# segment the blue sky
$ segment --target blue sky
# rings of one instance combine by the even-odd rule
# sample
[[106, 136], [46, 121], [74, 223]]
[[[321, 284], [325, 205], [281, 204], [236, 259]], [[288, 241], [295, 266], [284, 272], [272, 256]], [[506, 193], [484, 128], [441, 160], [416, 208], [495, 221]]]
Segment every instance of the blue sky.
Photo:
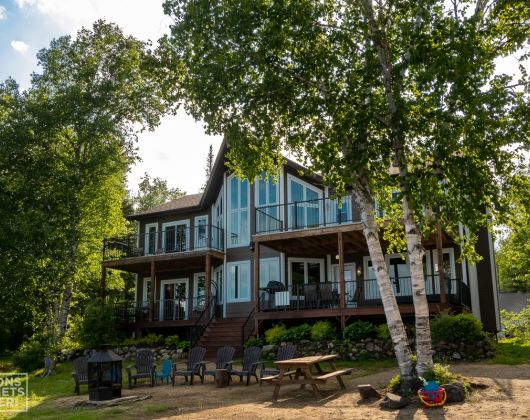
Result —
[[[83, 26], [91, 26], [94, 21], [101, 18], [118, 24], [127, 33], [144, 40], [156, 40], [167, 31], [170, 21], [162, 12], [162, 0], [0, 0], [0, 81], [12, 76], [24, 90], [29, 86], [31, 73], [39, 71], [37, 64], [36, 53], [41, 49], [47, 47], [52, 39], [66, 34], [73, 35]], [[181, 188], [189, 193], [196, 193], [204, 181], [204, 169], [209, 145], [213, 143], [214, 151], [220, 146], [221, 138], [206, 136], [201, 123], [182, 113], [176, 116], [166, 117], [155, 131], [141, 134], [138, 143], [138, 152], [142, 161], [134, 167], [129, 175], [129, 187], [134, 189], [143, 173], [148, 172], [152, 177], [157, 176], [167, 180], [170, 186]]]

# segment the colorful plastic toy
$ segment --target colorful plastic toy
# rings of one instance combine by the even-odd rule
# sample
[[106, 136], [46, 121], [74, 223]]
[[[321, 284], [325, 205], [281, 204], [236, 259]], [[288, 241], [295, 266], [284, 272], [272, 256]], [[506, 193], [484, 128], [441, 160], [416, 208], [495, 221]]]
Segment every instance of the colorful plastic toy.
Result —
[[424, 408], [430, 408], [439, 407], [443, 406], [446, 400], [446, 393], [444, 388], [439, 386], [438, 381], [428, 381], [422, 388], [418, 390], [418, 395], [423, 403]]

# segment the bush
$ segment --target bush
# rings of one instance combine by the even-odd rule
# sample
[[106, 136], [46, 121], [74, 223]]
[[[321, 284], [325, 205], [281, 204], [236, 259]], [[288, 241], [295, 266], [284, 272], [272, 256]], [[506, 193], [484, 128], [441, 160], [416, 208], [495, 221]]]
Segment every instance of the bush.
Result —
[[284, 338], [287, 330], [285, 326], [285, 325], [280, 323], [275, 325], [271, 328], [269, 330], [265, 331], [265, 339], [268, 345], [269, 344], [279, 344], [283, 341], [285, 341]]
[[391, 338], [390, 332], [387, 324], [381, 324], [376, 327], [377, 338], [386, 341], [390, 340]]
[[311, 340], [316, 341], [320, 341], [333, 340], [337, 337], [336, 328], [331, 322], [327, 321], [317, 321], [311, 328]]
[[311, 336], [311, 327], [306, 323], [300, 325], [289, 328], [286, 332], [284, 336], [283, 340], [288, 342], [297, 343], [303, 340], [308, 340]]
[[96, 303], [90, 303], [87, 307], [82, 317], [76, 317], [74, 322], [71, 323], [71, 330], [68, 335], [83, 348], [98, 348], [103, 344], [115, 344], [119, 342], [119, 335], [115, 326], [113, 308], [109, 306]]
[[261, 338], [251, 338], [245, 342], [244, 346], [245, 348], [254, 347], [263, 347], [264, 343], [264, 340]]
[[136, 340], [137, 345], [142, 346], [152, 347], [156, 346], [161, 345], [164, 343], [164, 336], [160, 334], [161, 335], [153, 334], [155, 333], [151, 333], [143, 337], [142, 337]]
[[449, 370], [449, 365], [444, 365], [439, 363], [435, 363], [430, 371], [425, 374], [425, 380], [428, 381], [435, 380], [441, 385], [453, 382], [461, 382], [464, 386], [466, 393], [471, 390], [469, 381], [460, 374], [454, 373]]
[[530, 341], [530, 300], [529, 305], [518, 313], [501, 310], [501, 323], [505, 330], [506, 337], [515, 339], [522, 342], [526, 342]]
[[431, 319], [431, 335], [434, 342], [446, 341], [447, 342], [454, 342], [463, 341], [471, 343], [484, 340], [490, 340], [487, 334], [483, 329], [482, 323], [471, 314], [464, 314], [450, 315], [446, 313], [442, 313]]
[[184, 351], [188, 351], [190, 347], [190, 342], [187, 340], [182, 340], [184, 341], [180, 341], [177, 346], [178, 349], [182, 349]]
[[374, 337], [377, 333], [376, 327], [372, 323], [360, 320], [358, 320], [347, 326], [344, 330], [344, 334], [346, 339], [353, 341], [357, 341], [368, 338]]
[[167, 348], [169, 348], [176, 349], [179, 342], [179, 338], [178, 335], [174, 335], [170, 336], [167, 336], [165, 339], [164, 343]]
[[13, 361], [14, 365], [24, 372], [31, 372], [44, 366], [44, 358], [46, 355], [46, 347], [40, 339], [33, 337], [24, 342], [13, 355]]

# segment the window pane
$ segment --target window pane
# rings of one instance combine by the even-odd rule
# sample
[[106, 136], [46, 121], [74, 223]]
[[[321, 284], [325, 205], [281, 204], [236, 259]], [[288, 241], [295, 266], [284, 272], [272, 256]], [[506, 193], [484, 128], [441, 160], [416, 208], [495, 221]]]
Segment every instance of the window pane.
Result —
[[249, 299], [250, 295], [250, 285], [249, 264], [243, 264], [239, 266], [240, 270], [239, 283], [239, 298], [244, 299]]
[[308, 279], [308, 283], [316, 283], [320, 282], [320, 263], [315, 263], [309, 262], [307, 263]]
[[277, 189], [278, 185], [273, 183], [273, 179], [269, 177], [268, 184], [269, 188], [268, 201], [269, 204], [277, 204]]
[[304, 262], [292, 262], [291, 265], [291, 275], [292, 285], [300, 285], [304, 284]]
[[239, 242], [239, 213], [235, 212], [234, 211], [231, 215], [231, 228], [230, 237], [229, 239], [231, 244], [238, 244]]
[[267, 204], [266, 184], [264, 180], [259, 180], [258, 183], [258, 202], [257, 204], [261, 206]]
[[241, 181], [241, 199], [240, 197], [241, 207], [239, 208], [247, 208], [248, 206], [248, 187], [249, 185], [247, 180], [243, 180], [245, 181]]
[[248, 210], [242, 210], [240, 213], [240, 232], [239, 243], [241, 244], [245, 244], [249, 242], [249, 227]]
[[303, 193], [304, 189], [302, 185], [292, 180], [291, 181], [291, 201], [303, 201], [304, 199], [304, 195]]
[[230, 192], [231, 198], [230, 196], [231, 201], [230, 201], [232, 210], [233, 209], [235, 209], [239, 208], [239, 182], [237, 178], [233, 177], [230, 182]]
[[236, 286], [237, 268], [239, 268], [235, 265], [232, 265], [230, 268], [229, 289], [228, 294], [229, 292], [229, 297], [234, 300], [237, 296]]
[[306, 200], [315, 200], [319, 198], [319, 196], [317, 192], [312, 190], [308, 188], [306, 188]]

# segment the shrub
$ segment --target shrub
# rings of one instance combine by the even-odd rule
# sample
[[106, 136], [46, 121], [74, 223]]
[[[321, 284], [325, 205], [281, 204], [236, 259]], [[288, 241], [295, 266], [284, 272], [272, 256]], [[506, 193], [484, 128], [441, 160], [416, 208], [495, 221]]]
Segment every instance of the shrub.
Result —
[[90, 303], [87, 307], [82, 317], [76, 317], [74, 322], [71, 323], [71, 330], [68, 335], [83, 348], [98, 348], [103, 344], [115, 344], [119, 342], [119, 335], [115, 326], [113, 308], [109, 306], [96, 303]]
[[446, 341], [449, 342], [465, 341], [471, 343], [483, 340], [490, 340], [487, 334], [483, 329], [482, 323], [471, 314], [464, 314], [450, 315], [446, 313], [442, 313], [431, 319], [431, 335], [434, 342]]
[[143, 346], [152, 347], [163, 344], [164, 343], [164, 339], [163, 335], [159, 335], [152, 333], [151, 333], [142, 338], [136, 340], [137, 345]]
[[30, 372], [43, 367], [44, 363], [44, 358], [46, 354], [46, 347], [40, 339], [35, 337], [32, 337], [24, 342], [13, 355], [13, 362], [22, 372]]
[[284, 339], [287, 330], [285, 326], [285, 325], [280, 323], [275, 325], [271, 328], [265, 332], [265, 339], [268, 345], [269, 344], [280, 344]]
[[501, 310], [501, 321], [503, 328], [504, 326], [506, 336], [510, 338], [514, 338], [519, 341], [526, 342], [530, 341], [530, 300], [529, 305], [518, 313]]
[[190, 342], [187, 340], [182, 340], [184, 341], [180, 341], [177, 346], [178, 349], [182, 349], [184, 351], [188, 351], [190, 347]]
[[390, 340], [391, 338], [390, 332], [387, 324], [381, 324], [376, 327], [377, 338], [386, 341]]
[[244, 346], [245, 348], [254, 347], [263, 347], [264, 343], [264, 340], [261, 338], [251, 338], [245, 342]]
[[469, 381], [460, 374], [451, 372], [449, 369], [449, 365], [439, 364], [441, 363], [435, 363], [430, 371], [426, 373], [424, 379], [428, 381], [435, 380], [441, 385], [453, 382], [461, 382], [464, 386], [465, 391], [467, 392], [471, 390]]
[[332, 340], [337, 337], [336, 328], [331, 322], [327, 321], [317, 321], [311, 328], [311, 340], [316, 341], [321, 341]]
[[176, 349], [179, 342], [179, 338], [178, 335], [174, 335], [170, 336], [167, 336], [164, 341], [164, 343], [167, 348], [171, 348]]
[[346, 339], [353, 341], [357, 341], [375, 336], [377, 332], [375, 327], [372, 323], [360, 320], [358, 320], [347, 326], [344, 330], [344, 334]]
[[308, 340], [311, 336], [311, 327], [306, 323], [300, 325], [289, 328], [285, 333], [283, 341], [286, 341], [296, 343], [300, 342], [302, 340]]

